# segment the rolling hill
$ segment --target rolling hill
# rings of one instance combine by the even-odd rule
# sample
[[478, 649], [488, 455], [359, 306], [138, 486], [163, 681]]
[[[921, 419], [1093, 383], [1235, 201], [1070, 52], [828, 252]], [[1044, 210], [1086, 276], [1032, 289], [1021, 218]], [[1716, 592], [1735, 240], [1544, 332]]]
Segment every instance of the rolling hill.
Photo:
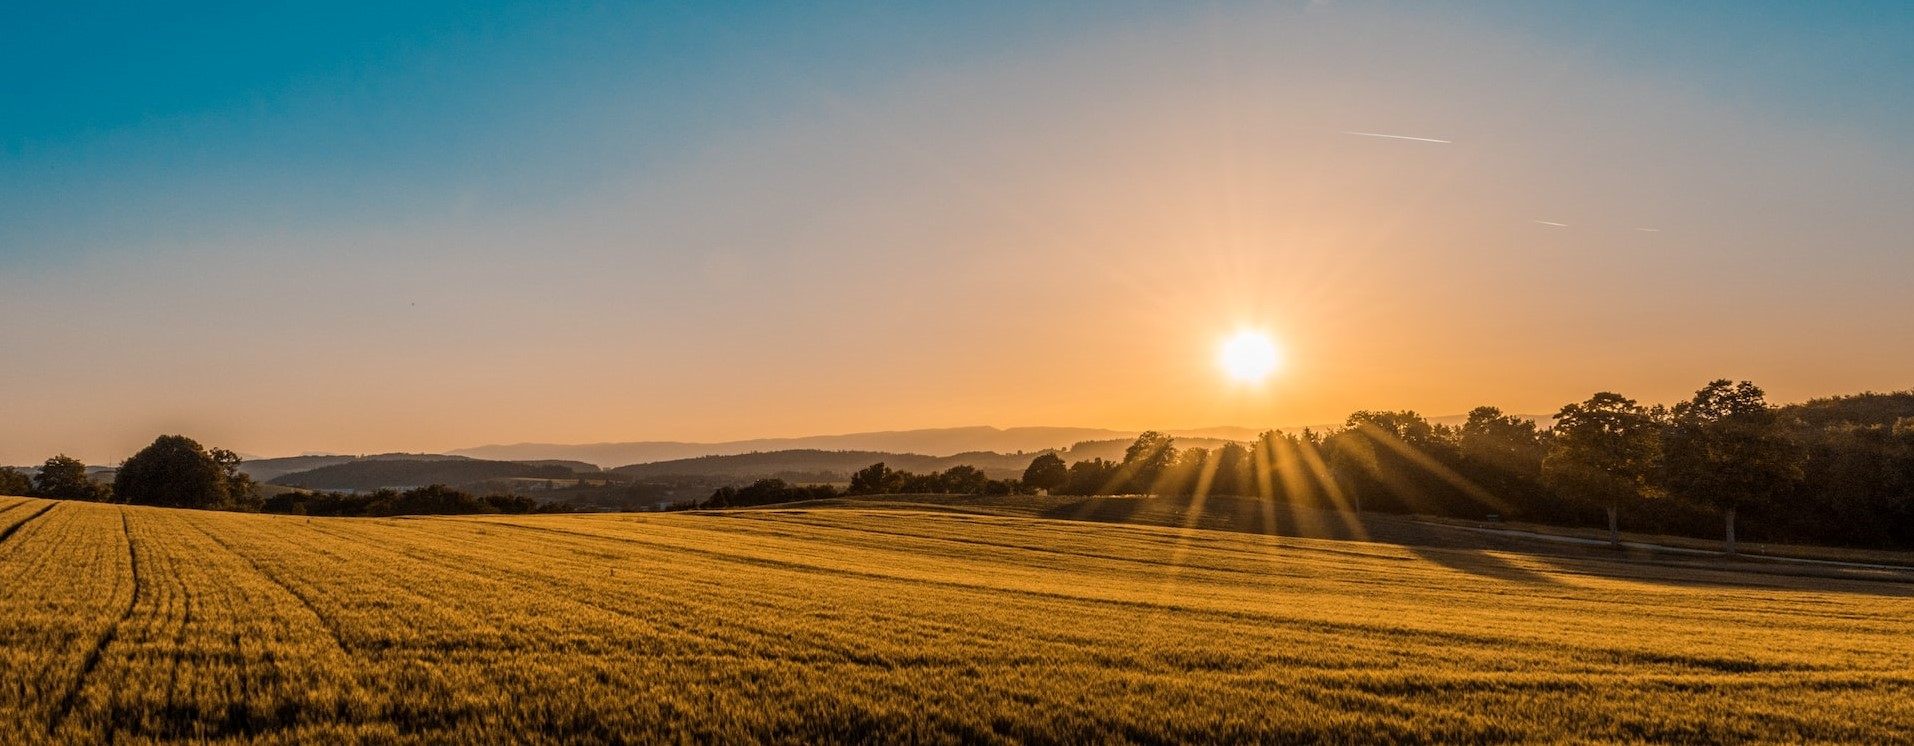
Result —
[[1013, 453], [1058, 448], [1083, 440], [1134, 437], [1135, 433], [1089, 428], [1041, 427], [1000, 429], [992, 427], [967, 427], [784, 438], [773, 438], [707, 443], [659, 441], [574, 445], [529, 443], [510, 445], [494, 445], [455, 450], [454, 454], [500, 460], [573, 459], [609, 467], [711, 456], [723, 456], [787, 450], [828, 451], [864, 451], [940, 455], [987, 451]]
[[631, 465], [615, 468], [610, 472], [641, 480], [671, 476], [711, 476], [745, 481], [768, 477], [789, 477], [787, 481], [847, 482], [852, 473], [881, 461], [892, 469], [924, 473], [944, 470], [959, 464], [975, 466], [994, 479], [1020, 478], [1034, 456], [1028, 454], [966, 453], [938, 457], [921, 455], [864, 451], [832, 451], [802, 449], [721, 456], [710, 456]]
[[[573, 445], [542, 443], [480, 446], [452, 451], [456, 455], [507, 461], [558, 460], [582, 461], [606, 467], [683, 460], [706, 456], [724, 456], [790, 450], [821, 451], [857, 451], [948, 456], [966, 453], [1032, 454], [1048, 450], [1063, 450], [1080, 443], [1131, 442], [1139, 432], [1092, 428], [1054, 427], [999, 428], [980, 426], [700, 443], [672, 441], [651, 441]], [[1248, 442], [1263, 430], [1241, 426], [1165, 430], [1184, 444], [1214, 447], [1228, 441]], [[1467, 420], [1465, 414], [1429, 418], [1432, 423], [1458, 425]], [[1548, 416], [1516, 415], [1536, 420], [1546, 426], [1553, 420]], [[1318, 432], [1333, 429], [1338, 425], [1312, 425]], [[1299, 431], [1302, 426], [1279, 428]], [[1097, 455], [1108, 458], [1099, 447]]]
[[411, 459], [389, 458], [360, 459], [277, 476], [267, 483], [285, 486], [338, 491], [365, 491], [383, 488], [413, 487], [435, 484], [458, 486], [503, 479], [526, 478], [568, 479], [574, 476], [573, 469], [557, 464], [540, 465], [512, 462], [485, 461], [460, 457], [452, 459]]

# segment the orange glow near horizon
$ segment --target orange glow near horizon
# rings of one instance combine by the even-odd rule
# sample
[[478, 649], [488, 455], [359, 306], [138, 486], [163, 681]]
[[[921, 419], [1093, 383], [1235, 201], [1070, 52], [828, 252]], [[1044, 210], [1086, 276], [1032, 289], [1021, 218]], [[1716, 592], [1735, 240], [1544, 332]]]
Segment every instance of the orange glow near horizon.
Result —
[[[1901, 287], [1914, 270], [1904, 237], [1914, 233], [1914, 145], [1809, 119], [1764, 118], [1661, 77], [1611, 69], [1471, 21], [1421, 22], [1337, 3], [1306, 10], [1218, 8], [1212, 21], [1074, 36], [1054, 46], [940, 64], [920, 74], [790, 101], [646, 160], [611, 159], [589, 186], [513, 203], [507, 176], [439, 184], [432, 194], [471, 195], [477, 205], [354, 214], [250, 212], [236, 199], [231, 227], [175, 234], [128, 225], [127, 236], [62, 260], [0, 268], [0, 315], [23, 322], [15, 354], [0, 356], [12, 427], [0, 429], [0, 464], [29, 465], [58, 453], [110, 464], [167, 432], [250, 454], [441, 452], [490, 444], [734, 440], [987, 425], [1156, 430], [1325, 426], [1366, 408], [1452, 417], [1484, 404], [1535, 417], [1608, 389], [1648, 403], [1674, 403], [1713, 378], [1753, 379], [1776, 402], [1912, 386], [1914, 322]], [[1264, 336], [1231, 353], [1219, 345], [1239, 324]]]

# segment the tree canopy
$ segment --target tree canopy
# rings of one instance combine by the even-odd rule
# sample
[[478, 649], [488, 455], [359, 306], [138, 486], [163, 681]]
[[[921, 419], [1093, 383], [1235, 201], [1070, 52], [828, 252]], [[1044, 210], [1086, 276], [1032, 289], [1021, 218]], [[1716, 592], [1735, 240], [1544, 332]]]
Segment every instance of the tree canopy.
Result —
[[1069, 477], [1069, 468], [1065, 461], [1054, 452], [1046, 452], [1034, 458], [1023, 474], [1022, 481], [1026, 488], [1056, 492], [1067, 484]]
[[210, 452], [195, 441], [182, 435], [163, 435], [122, 464], [114, 481], [114, 492], [118, 500], [128, 503], [169, 507], [228, 509], [258, 509], [260, 503], [253, 493], [250, 480], [237, 470], [241, 459], [228, 450], [214, 449]]
[[1723, 511], [1726, 522], [1726, 547], [1729, 554], [1735, 551], [1735, 518], [1742, 507], [1767, 503], [1787, 491], [1803, 478], [1804, 451], [1780, 426], [1775, 412], [1766, 404], [1763, 391], [1748, 380], [1736, 384], [1724, 379], [1711, 382], [1674, 408], [1672, 424], [1663, 437], [1663, 454], [1669, 491], [1694, 501], [1714, 505]]
[[1654, 414], [1634, 400], [1612, 392], [1598, 392], [1583, 402], [1566, 405], [1559, 411], [1550, 445], [1541, 466], [1544, 483], [1568, 499], [1602, 507], [1607, 513], [1611, 543], [1619, 544], [1618, 513], [1621, 507], [1647, 493], [1659, 456], [1659, 425]]
[[102, 485], [97, 485], [87, 476], [85, 464], [76, 459], [60, 454], [46, 460], [35, 477], [33, 491], [36, 496], [57, 499], [84, 500], [99, 500], [105, 498], [106, 490]]
[[32, 494], [33, 486], [30, 478], [12, 467], [0, 467], [0, 495], [24, 496]]

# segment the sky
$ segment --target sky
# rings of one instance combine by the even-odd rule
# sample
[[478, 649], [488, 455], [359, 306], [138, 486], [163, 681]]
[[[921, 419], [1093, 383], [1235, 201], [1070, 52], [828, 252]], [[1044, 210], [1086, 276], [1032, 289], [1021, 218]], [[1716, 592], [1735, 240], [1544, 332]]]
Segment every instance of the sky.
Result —
[[[112, 464], [164, 432], [254, 455], [441, 451], [490, 443], [722, 440], [950, 426], [1269, 427], [1338, 422], [1359, 408], [1457, 414], [1483, 404], [1539, 415], [1607, 389], [1648, 402], [1676, 402], [1713, 378], [1753, 379], [1775, 402], [1914, 387], [1914, 209], [1914, 8], [1901, 3], [1117, 2], [1081, 3], [59, 3], [12, 10], [0, 38], [0, 300], [10, 343], [0, 358], [0, 463], [35, 464], [56, 453]], [[1285, 363], [1265, 381], [1234, 381], [1218, 368], [1217, 346], [1243, 328], [1273, 336]]]

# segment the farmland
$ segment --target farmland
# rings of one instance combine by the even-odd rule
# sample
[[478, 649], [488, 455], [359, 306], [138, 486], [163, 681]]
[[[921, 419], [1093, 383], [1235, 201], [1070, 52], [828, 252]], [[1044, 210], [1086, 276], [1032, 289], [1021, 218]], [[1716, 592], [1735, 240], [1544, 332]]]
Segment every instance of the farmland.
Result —
[[845, 506], [684, 514], [322, 519], [0, 498], [0, 729], [27, 743], [189, 739], [208, 742], [875, 742], [1492, 741], [1889, 742], [1914, 731], [1914, 585], [1625, 563], [1611, 559], [1329, 540], [1023, 516]]

